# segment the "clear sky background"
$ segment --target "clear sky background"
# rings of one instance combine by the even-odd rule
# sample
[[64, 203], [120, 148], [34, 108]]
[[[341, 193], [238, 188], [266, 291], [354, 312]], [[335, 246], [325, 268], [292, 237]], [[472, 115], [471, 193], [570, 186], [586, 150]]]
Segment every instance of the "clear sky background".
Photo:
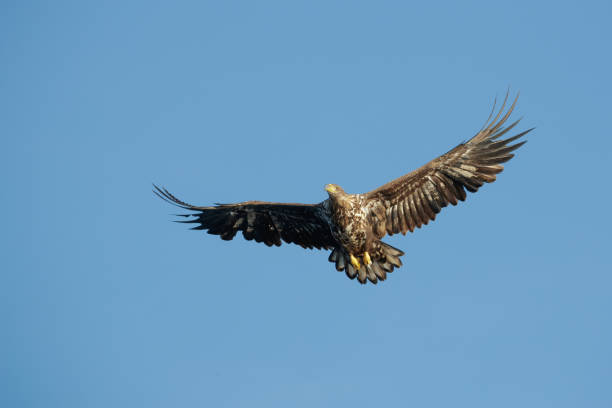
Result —
[[[542, 2], [182, 1], [58, 2], [3, 1], [0, 12], [0, 86], [2, 209], [0, 296], [0, 407], [374, 407], [612, 407], [612, 285], [610, 191], [611, 2]], [[355, 193], [368, 191], [421, 165], [473, 135], [485, 121], [495, 96], [503, 96], [508, 88], [522, 93], [514, 117], [524, 117], [520, 128], [538, 127], [498, 179], [458, 206], [445, 209], [435, 222], [412, 234], [389, 237], [389, 243], [405, 250], [404, 265], [379, 286], [362, 286], [334, 270], [325, 253], [287, 245], [274, 249], [238, 238], [230, 243], [170, 222], [177, 211], [151, 194], [151, 182], [166, 186], [180, 198], [198, 205], [249, 200], [317, 202], [327, 198], [322, 186], [334, 182]]]

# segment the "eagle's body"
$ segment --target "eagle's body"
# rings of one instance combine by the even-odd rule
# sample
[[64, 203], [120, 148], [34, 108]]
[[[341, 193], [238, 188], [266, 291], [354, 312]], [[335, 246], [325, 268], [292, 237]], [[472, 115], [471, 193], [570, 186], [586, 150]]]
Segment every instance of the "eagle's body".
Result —
[[360, 255], [369, 250], [375, 238], [372, 230], [372, 226], [368, 218], [368, 208], [366, 200], [359, 194], [345, 194], [344, 191], [342, 197], [328, 200], [331, 223], [330, 226], [332, 235], [342, 246], [348, 252], [356, 255]]
[[335, 263], [337, 271], [343, 271], [352, 279], [356, 277], [362, 283], [386, 280], [386, 275], [402, 265], [400, 258], [404, 252], [380, 241], [386, 235], [411, 232], [434, 219], [441, 209], [449, 204], [455, 205], [466, 198], [465, 189], [473, 193], [486, 182], [493, 182], [503, 169], [501, 164], [513, 158], [512, 152], [526, 142], [508, 144], [528, 133], [530, 129], [507, 139], [498, 140], [516, 125], [518, 121], [502, 128], [516, 104], [516, 100], [500, 119], [506, 100], [496, 116], [485, 124], [484, 128], [471, 139], [418, 169], [365, 194], [347, 194], [341, 187], [329, 183], [325, 188], [329, 195], [328, 199], [318, 204], [298, 204], [251, 201], [235, 204], [222, 204], [210, 207], [193, 206], [178, 199], [164, 189], [156, 188], [156, 194], [175, 205], [195, 212], [184, 217], [195, 217], [184, 222], [200, 224], [192, 228], [205, 230], [229, 241], [241, 230], [245, 239], [280, 246], [282, 241], [297, 244], [305, 248], [332, 249], [329, 260]]

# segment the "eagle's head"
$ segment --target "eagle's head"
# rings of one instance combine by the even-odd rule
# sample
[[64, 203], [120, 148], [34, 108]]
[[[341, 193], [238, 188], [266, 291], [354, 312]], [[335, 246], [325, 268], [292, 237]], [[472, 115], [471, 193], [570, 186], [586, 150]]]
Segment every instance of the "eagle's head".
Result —
[[342, 197], [346, 196], [346, 194], [343, 189], [339, 186], [335, 184], [326, 184], [325, 189], [332, 200], [337, 200]]

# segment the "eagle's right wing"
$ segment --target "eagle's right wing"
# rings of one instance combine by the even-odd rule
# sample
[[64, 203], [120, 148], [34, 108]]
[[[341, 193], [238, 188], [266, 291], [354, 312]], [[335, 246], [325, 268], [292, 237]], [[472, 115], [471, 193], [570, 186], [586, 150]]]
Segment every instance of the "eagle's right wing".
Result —
[[508, 98], [507, 94], [504, 102], [496, 116], [491, 120], [492, 112], [483, 129], [468, 141], [457, 146], [453, 149], [416, 170], [365, 194], [374, 215], [374, 231], [378, 238], [382, 238], [385, 234], [405, 233], [414, 229], [435, 219], [437, 213], [450, 203], [456, 205], [458, 200], [463, 201], [466, 197], [465, 189], [474, 193], [486, 182], [496, 181], [496, 174], [504, 170], [502, 164], [515, 156], [511, 152], [523, 145], [525, 141], [513, 144], [509, 144], [520, 138], [533, 129], [529, 129], [507, 139], [498, 140], [519, 122], [518, 120], [504, 128], [504, 124], [514, 109], [518, 96], [505, 114], [501, 116]]
[[208, 233], [218, 235], [225, 240], [232, 240], [237, 232], [241, 230], [245, 239], [264, 243], [269, 246], [275, 245], [280, 246], [282, 240], [288, 243], [294, 243], [306, 248], [329, 249], [338, 245], [331, 234], [328, 215], [324, 203], [313, 204], [274, 203], [268, 202], [252, 201], [233, 204], [222, 204], [206, 207], [193, 206], [178, 199], [164, 188], [160, 188], [154, 185], [154, 193], [166, 201], [181, 208], [192, 211], [195, 213], [180, 215], [190, 219], [179, 222], [200, 224], [192, 228], [196, 230], [207, 230]]

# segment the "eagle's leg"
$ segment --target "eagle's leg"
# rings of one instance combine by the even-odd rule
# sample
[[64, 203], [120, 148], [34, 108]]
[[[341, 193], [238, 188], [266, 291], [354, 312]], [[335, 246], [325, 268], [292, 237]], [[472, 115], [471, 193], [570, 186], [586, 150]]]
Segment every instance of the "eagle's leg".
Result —
[[364, 252], [363, 259], [365, 265], [369, 265], [373, 263], [372, 262], [369, 254], [366, 250], [366, 252]]
[[359, 270], [361, 267], [361, 265], [358, 259], [352, 254], [350, 254], [350, 259], [351, 263], [356, 270]]

